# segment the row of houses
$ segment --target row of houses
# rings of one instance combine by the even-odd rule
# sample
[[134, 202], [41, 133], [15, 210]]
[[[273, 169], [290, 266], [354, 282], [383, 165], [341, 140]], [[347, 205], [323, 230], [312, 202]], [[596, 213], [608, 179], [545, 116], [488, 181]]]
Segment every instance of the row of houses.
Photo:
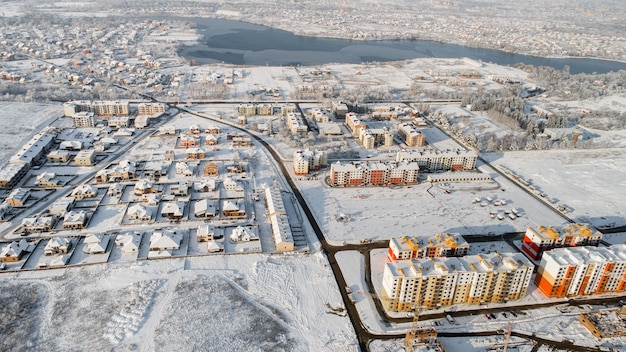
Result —
[[295, 250], [294, 240], [286, 210], [283, 201], [280, 188], [267, 186], [265, 188], [265, 195], [272, 232], [277, 252], [286, 252]]
[[354, 162], [346, 163], [336, 162], [331, 165], [330, 174], [330, 182], [331, 186], [355, 186], [378, 185], [400, 185], [413, 184], [417, 183], [419, 167], [417, 163], [413, 162], [399, 162], [395, 163], [391, 162], [375, 161], [377, 162]]

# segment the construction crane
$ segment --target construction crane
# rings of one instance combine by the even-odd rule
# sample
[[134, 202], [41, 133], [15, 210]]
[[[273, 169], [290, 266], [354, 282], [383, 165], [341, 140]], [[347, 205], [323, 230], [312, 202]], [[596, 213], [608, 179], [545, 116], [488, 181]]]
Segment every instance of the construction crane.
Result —
[[421, 305], [415, 303], [412, 308], [413, 312], [413, 319], [411, 329], [406, 333], [405, 340], [405, 347], [408, 352], [413, 352], [414, 344], [418, 333], [418, 329], [419, 315], [421, 311]]

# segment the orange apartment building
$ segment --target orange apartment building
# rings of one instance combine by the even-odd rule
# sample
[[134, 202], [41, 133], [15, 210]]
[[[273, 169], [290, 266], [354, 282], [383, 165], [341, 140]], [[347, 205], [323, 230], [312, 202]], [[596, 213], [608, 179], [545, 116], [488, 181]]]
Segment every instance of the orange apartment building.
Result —
[[429, 237], [411, 237], [405, 236], [398, 238], [391, 238], [389, 243], [387, 260], [390, 262], [400, 260], [440, 257], [459, 257], [467, 255], [469, 249], [469, 245], [465, 239], [458, 233], [453, 234], [445, 233], [436, 235]]
[[332, 186], [344, 186], [389, 185], [414, 184], [417, 183], [417, 179], [419, 167], [416, 163], [409, 163], [405, 162], [395, 163], [390, 163], [389, 162], [360, 162], [342, 163], [338, 162], [331, 165], [330, 176]]
[[600, 247], [596, 248], [580, 247], [560, 248], [544, 252], [535, 279], [535, 284], [548, 298], [557, 298], [581, 296], [626, 291], [626, 272], [625, 268], [626, 262], [626, 244], [617, 244], [610, 247]]
[[534, 260], [539, 260], [543, 252], [554, 248], [584, 246], [588, 245], [593, 246], [598, 246], [602, 239], [603, 234], [587, 224], [574, 223], [559, 227], [549, 226], [551, 227], [540, 226], [536, 228], [528, 228], [522, 243], [522, 251]]
[[381, 299], [386, 309], [393, 311], [411, 311], [417, 305], [427, 308], [438, 308], [458, 304], [475, 304], [502, 303], [520, 299], [525, 296], [532, 277], [534, 266], [522, 253], [491, 253], [455, 258], [444, 257], [403, 260], [386, 263], [383, 274], [381, 294]]

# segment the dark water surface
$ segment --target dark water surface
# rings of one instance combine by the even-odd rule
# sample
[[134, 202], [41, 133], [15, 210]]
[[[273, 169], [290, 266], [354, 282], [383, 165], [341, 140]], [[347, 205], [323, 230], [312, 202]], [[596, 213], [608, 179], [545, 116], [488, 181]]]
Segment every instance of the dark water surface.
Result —
[[239, 65], [268, 65], [272, 66], [319, 65], [333, 63], [358, 63], [376, 61], [392, 61], [416, 58], [458, 58], [467, 57], [506, 66], [511, 66], [520, 62], [537, 66], [547, 66], [562, 70], [565, 65], [570, 66], [570, 73], [605, 73], [611, 71], [626, 70], [626, 63], [604, 60], [581, 58], [547, 58], [509, 53], [497, 50], [468, 47], [459, 45], [420, 40], [412, 41], [360, 41], [299, 36], [287, 31], [236, 21], [202, 18], [184, 18], [184, 20], [195, 22], [199, 31], [204, 36], [196, 45], [181, 47], [179, 55], [200, 64], [217, 63], [221, 62]]

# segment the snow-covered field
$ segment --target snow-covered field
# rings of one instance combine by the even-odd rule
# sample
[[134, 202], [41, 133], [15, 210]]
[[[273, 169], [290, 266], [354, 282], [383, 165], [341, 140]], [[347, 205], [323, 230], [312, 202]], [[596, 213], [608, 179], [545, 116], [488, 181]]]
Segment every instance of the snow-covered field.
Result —
[[4, 102], [0, 102], [0, 111], [2, 111], [0, 118], [0, 164], [4, 163], [14, 152], [18, 150], [25, 141], [33, 134], [37, 132], [44, 126], [49, 125], [51, 121], [63, 115], [62, 107], [58, 104], [33, 104]]
[[626, 215], [623, 210], [626, 206], [626, 156], [623, 149], [603, 149], [599, 150], [577, 150], [522, 152], [492, 153], [484, 154], [484, 158], [494, 164], [505, 166], [532, 183], [537, 188], [546, 193], [546, 197], [571, 207], [573, 211], [569, 216], [582, 222], [588, 222], [598, 227], [607, 226], [621, 226], [626, 225]]
[[[355, 335], [348, 318], [329, 313], [325, 303], [333, 307], [342, 306], [341, 298], [325, 259], [319, 254], [286, 256], [244, 255], [147, 261], [3, 275], [0, 285], [0, 322], [4, 328], [0, 345], [2, 350], [123, 350], [157, 351], [190, 350], [309, 351], [333, 351], [357, 348]], [[70, 332], [80, 333], [80, 338], [67, 338]]]

